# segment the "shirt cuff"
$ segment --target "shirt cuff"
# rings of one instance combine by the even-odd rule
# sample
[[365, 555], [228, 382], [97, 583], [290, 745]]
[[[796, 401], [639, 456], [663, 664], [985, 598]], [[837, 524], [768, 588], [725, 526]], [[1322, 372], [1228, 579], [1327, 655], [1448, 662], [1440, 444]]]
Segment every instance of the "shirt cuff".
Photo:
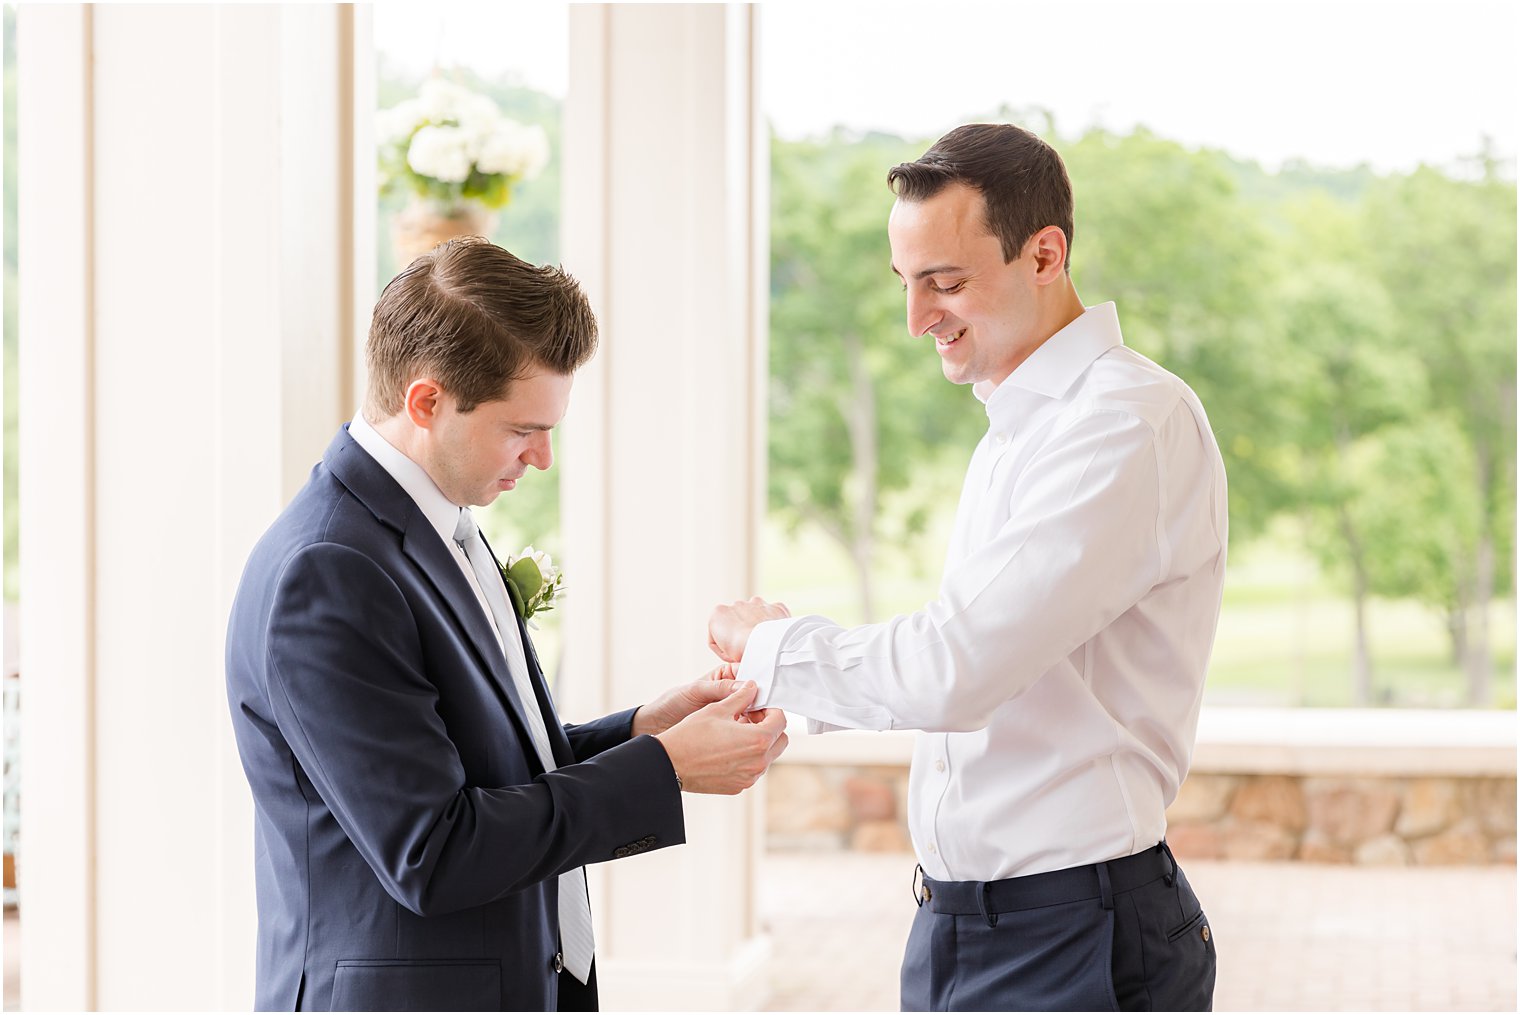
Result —
[[791, 617], [760, 623], [753, 628], [745, 648], [738, 672], [738, 679], [754, 681], [758, 689], [752, 710], [766, 708], [774, 679], [776, 663], [785, 633], [801, 618]]

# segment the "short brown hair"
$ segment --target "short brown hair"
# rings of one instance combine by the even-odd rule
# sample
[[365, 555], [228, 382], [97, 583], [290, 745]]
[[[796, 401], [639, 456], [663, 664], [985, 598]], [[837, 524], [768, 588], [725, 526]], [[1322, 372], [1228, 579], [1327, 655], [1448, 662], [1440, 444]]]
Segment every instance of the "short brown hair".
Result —
[[1012, 124], [973, 124], [961, 126], [943, 136], [917, 160], [899, 165], [888, 171], [887, 184], [899, 198], [908, 201], [927, 200], [952, 183], [964, 183], [978, 190], [984, 197], [988, 230], [999, 238], [1006, 263], [1015, 259], [1031, 236], [1051, 224], [1062, 229], [1067, 239], [1066, 271], [1070, 269], [1070, 251], [1073, 240], [1073, 197], [1069, 177], [1059, 154], [1039, 136]]
[[480, 237], [464, 237], [450, 241], [421, 256], [388, 283], [374, 309], [366, 350], [368, 374], [367, 410], [377, 418], [387, 418], [401, 411], [407, 386], [419, 376], [430, 376], [457, 399], [460, 412], [469, 412], [482, 403], [502, 399], [511, 382], [538, 368], [562, 374], [571, 374], [594, 355], [598, 329], [587, 299], [575, 279], [556, 266], [534, 266]]

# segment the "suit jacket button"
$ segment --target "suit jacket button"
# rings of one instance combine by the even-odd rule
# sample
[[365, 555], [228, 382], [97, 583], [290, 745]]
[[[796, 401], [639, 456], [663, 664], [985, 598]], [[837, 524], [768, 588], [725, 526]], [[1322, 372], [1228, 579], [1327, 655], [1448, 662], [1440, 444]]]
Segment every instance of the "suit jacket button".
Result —
[[553, 957], [552, 962], [552, 968], [555, 973], [559, 973], [563, 971], [564, 965], [562, 953], [557, 952]]

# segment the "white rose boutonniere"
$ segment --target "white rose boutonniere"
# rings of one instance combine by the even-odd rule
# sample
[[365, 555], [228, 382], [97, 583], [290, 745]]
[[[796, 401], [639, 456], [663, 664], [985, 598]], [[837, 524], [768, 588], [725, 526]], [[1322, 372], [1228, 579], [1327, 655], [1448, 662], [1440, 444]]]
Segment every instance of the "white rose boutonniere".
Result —
[[519, 555], [509, 556], [501, 569], [515, 611], [536, 630], [536, 626], [531, 620], [535, 613], [545, 612], [553, 609], [557, 599], [565, 593], [563, 573], [554, 563], [549, 554], [536, 550], [529, 544]]

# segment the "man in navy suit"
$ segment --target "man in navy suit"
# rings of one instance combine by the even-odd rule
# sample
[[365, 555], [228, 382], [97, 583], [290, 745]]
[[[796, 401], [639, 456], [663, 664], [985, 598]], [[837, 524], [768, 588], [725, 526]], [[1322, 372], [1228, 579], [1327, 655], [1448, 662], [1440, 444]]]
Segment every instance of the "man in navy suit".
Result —
[[527, 470], [550, 465], [549, 433], [564, 415], [573, 374], [595, 352], [596, 322], [576, 282], [555, 268], [532, 266], [475, 238], [452, 242], [417, 260], [387, 286], [375, 309], [367, 349], [369, 385], [364, 409], [335, 438], [307, 483], [255, 547], [240, 584], [228, 631], [225, 675], [237, 742], [256, 805], [256, 872], [259, 924], [255, 1007], [261, 1010], [595, 1010], [597, 980], [583, 866], [684, 842], [681, 791], [735, 794], [752, 785], [785, 746], [784, 717], [775, 710], [746, 717], [754, 685], [695, 680], [645, 705], [578, 726], [559, 723], [529, 637], [468, 508], [489, 504]]

